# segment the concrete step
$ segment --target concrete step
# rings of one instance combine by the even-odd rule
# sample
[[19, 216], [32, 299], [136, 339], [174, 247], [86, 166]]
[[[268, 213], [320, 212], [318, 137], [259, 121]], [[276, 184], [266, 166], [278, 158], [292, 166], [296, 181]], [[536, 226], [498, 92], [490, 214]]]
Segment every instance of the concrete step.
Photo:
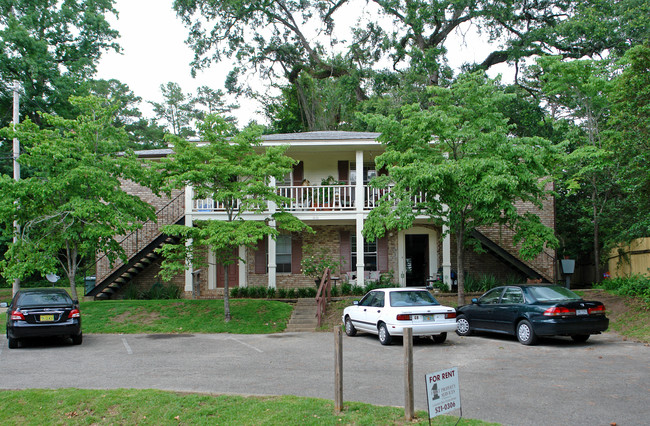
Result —
[[315, 299], [300, 298], [294, 306], [294, 309], [285, 331], [290, 332], [314, 332], [318, 323], [316, 316], [317, 310], [317, 305]]

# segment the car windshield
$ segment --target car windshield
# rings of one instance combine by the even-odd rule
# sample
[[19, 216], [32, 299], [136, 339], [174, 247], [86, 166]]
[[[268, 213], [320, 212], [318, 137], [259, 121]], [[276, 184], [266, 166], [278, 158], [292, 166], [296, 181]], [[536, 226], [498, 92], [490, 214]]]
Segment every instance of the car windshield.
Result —
[[552, 302], [570, 300], [579, 300], [582, 298], [570, 290], [563, 287], [557, 286], [541, 286], [539, 287], [530, 287], [529, 290], [531, 294], [536, 300], [544, 302]]
[[67, 294], [63, 293], [49, 293], [30, 292], [22, 295], [18, 300], [18, 305], [23, 306], [39, 306], [58, 305], [62, 305], [71, 304], [72, 302], [71, 298]]
[[424, 306], [439, 305], [438, 301], [427, 291], [394, 291], [390, 293], [390, 303], [392, 307], [407, 306]]

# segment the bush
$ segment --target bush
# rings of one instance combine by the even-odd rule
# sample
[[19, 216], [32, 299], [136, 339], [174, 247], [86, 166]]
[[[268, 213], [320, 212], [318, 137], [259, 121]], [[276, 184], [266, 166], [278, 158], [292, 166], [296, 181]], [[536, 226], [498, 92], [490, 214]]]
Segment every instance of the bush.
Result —
[[650, 303], [650, 278], [639, 275], [634, 275], [630, 277], [607, 279], [600, 283], [599, 287], [617, 294], [621, 295], [639, 297], [643, 299], [646, 303]]
[[173, 284], [164, 285], [160, 283], [155, 283], [149, 290], [145, 291], [138, 295], [138, 299], [149, 300], [163, 300], [180, 299], [181, 293], [180, 288]]
[[494, 275], [483, 274], [476, 276], [469, 274], [465, 275], [465, 292], [485, 292], [497, 286], [502, 285], [498, 279]]

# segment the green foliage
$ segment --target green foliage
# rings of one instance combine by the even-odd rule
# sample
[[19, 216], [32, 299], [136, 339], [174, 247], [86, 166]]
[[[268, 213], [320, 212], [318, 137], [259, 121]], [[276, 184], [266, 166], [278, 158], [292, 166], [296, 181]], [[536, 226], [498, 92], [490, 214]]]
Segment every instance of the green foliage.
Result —
[[[434, 87], [430, 89], [429, 109], [422, 109], [418, 103], [402, 107], [400, 117], [371, 115], [365, 118], [382, 132], [380, 139], [387, 150], [376, 159], [377, 167], [387, 167], [388, 175], [376, 179], [371, 183], [378, 188], [392, 187], [369, 215], [363, 231], [367, 238], [379, 238], [389, 230], [409, 229], [417, 216], [425, 216], [438, 225], [447, 226], [456, 235], [458, 271], [463, 271], [465, 236], [477, 227], [501, 224], [509, 226], [516, 231], [516, 238], [523, 242], [521, 255], [530, 257], [542, 251], [545, 246], [553, 247], [558, 243], [553, 233], [532, 216], [516, 208], [515, 201], [522, 200], [539, 207], [542, 200], [550, 195], [545, 186], [555, 162], [557, 149], [547, 140], [539, 137], [520, 137], [512, 135], [508, 121], [493, 105], [503, 103], [515, 95], [504, 92], [498, 81], [488, 79], [481, 73], [461, 75], [451, 88]], [[459, 304], [464, 300], [464, 278], [462, 272], [459, 276]]]
[[650, 278], [642, 275], [636, 275], [629, 277], [605, 279], [597, 286], [599, 287], [619, 295], [639, 297], [643, 299], [646, 303], [650, 303]]
[[112, 260], [125, 253], [113, 236], [127, 234], [140, 227], [142, 222], [155, 218], [154, 208], [144, 201], [123, 191], [120, 185], [125, 178], [146, 185], [149, 172], [131, 152], [120, 153], [127, 139], [125, 131], [112, 126], [113, 110], [104, 108], [102, 99], [92, 97], [72, 98], [71, 103], [83, 113], [73, 120], [50, 114], [42, 114], [42, 121], [48, 127], [41, 129], [29, 120], [20, 124], [14, 133], [11, 128], [0, 129], [0, 135], [9, 138], [17, 136], [21, 141], [23, 151], [18, 160], [27, 176], [17, 182], [5, 176], [0, 176], [0, 215], [6, 237], [11, 237], [14, 219], [21, 227], [21, 238], [15, 243], [11, 243], [1, 265], [5, 278], [26, 278], [37, 271], [44, 275], [60, 268], [65, 271], [70, 283], [74, 283], [79, 265], [85, 261], [93, 260], [96, 252], [104, 252]]
[[[199, 126], [201, 139], [208, 144], [200, 146], [177, 137], [170, 138], [174, 145], [174, 154], [153, 165], [160, 175], [159, 187], [166, 192], [191, 186], [196, 199], [210, 199], [224, 211], [224, 220], [197, 221], [191, 226], [167, 226], [164, 230], [165, 234], [177, 236], [180, 243], [164, 245], [159, 251], [163, 256], [161, 276], [167, 279], [192, 266], [197, 268], [205, 263], [205, 250], [212, 250], [217, 263], [225, 267], [238, 261], [237, 247], [255, 247], [259, 240], [276, 237], [280, 231], [297, 232], [311, 229], [282, 208], [288, 200], [278, 195], [274, 187], [268, 184], [271, 177], [280, 180], [290, 171], [295, 161], [284, 155], [286, 147], [271, 147], [261, 150], [260, 143], [261, 128], [251, 125], [236, 135], [233, 124], [218, 116], [210, 115]], [[244, 214], [265, 212], [271, 201], [279, 208], [272, 217], [275, 221], [275, 228], [267, 221], [244, 220]], [[229, 319], [229, 306], [228, 268], [225, 268], [225, 316]]]
[[317, 249], [312, 245], [303, 245], [303, 255], [301, 261], [301, 270], [303, 275], [320, 280], [323, 276], [326, 269], [329, 268], [331, 274], [336, 274], [339, 270], [343, 262], [335, 260], [335, 256], [332, 256], [325, 246]]
[[41, 124], [40, 113], [50, 113], [67, 119], [78, 115], [78, 110], [69, 102], [70, 96], [83, 94], [82, 84], [94, 75], [101, 55], [106, 51], [120, 51], [115, 39], [119, 36], [106, 19], [107, 15], [117, 15], [113, 0], [99, 0], [87, 2], [40, 0], [15, 0], [0, 2], [0, 127], [7, 126], [11, 118], [12, 101], [10, 83], [15, 80], [20, 82], [24, 93], [21, 104], [21, 116], [30, 118], [34, 123]]

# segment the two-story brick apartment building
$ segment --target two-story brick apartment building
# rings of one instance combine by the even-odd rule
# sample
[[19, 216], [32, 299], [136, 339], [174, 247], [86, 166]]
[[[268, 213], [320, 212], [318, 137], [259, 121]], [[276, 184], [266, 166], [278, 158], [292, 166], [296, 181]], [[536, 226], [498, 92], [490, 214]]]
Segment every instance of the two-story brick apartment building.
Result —
[[[377, 203], [380, 195], [368, 185], [369, 180], [379, 173], [373, 160], [383, 152], [383, 145], [376, 140], [379, 134], [335, 131], [266, 135], [261, 146], [288, 145], [286, 154], [298, 161], [293, 170], [282, 182], [272, 182], [279, 193], [291, 199], [286, 209], [311, 227], [316, 233], [282, 234], [276, 239], [261, 240], [255, 250], [240, 247], [239, 256], [246, 261], [230, 267], [230, 286], [265, 286], [281, 288], [314, 286], [313, 278], [302, 275], [301, 264], [304, 247], [323, 249], [343, 263], [336, 274], [361, 284], [369, 279], [376, 279], [381, 273], [388, 274], [401, 286], [423, 286], [428, 278], [434, 277], [441, 271], [445, 282], [450, 284], [455, 262], [455, 250], [451, 249], [454, 238], [422, 216], [409, 230], [391, 232], [374, 242], [364, 241], [361, 231], [369, 213]], [[109, 297], [131, 283], [143, 288], [150, 288], [156, 281], [160, 262], [154, 250], [169, 239], [158, 231], [158, 227], [170, 223], [183, 223], [188, 226], [198, 220], [223, 220], [225, 211], [212, 201], [195, 199], [190, 187], [168, 199], [157, 198], [146, 189], [127, 183], [125, 189], [144, 198], [158, 208], [159, 224], [145, 224], [144, 229], [127, 237], [123, 243], [129, 258], [127, 263], [118, 262], [111, 269], [106, 259], [99, 258], [97, 273], [97, 285], [88, 295]], [[468, 252], [465, 270], [471, 274], [490, 274], [498, 276], [517, 275], [524, 281], [528, 277], [554, 281], [554, 251], [547, 250], [531, 262], [521, 262], [512, 243], [512, 231], [501, 227], [484, 228], [474, 234], [486, 249], [484, 254]], [[174, 280], [187, 294], [205, 298], [220, 296], [224, 278], [223, 269], [210, 261], [207, 270], [189, 270]], [[535, 211], [546, 225], [554, 229], [554, 202], [552, 198], [545, 201], [542, 211], [522, 203], [518, 208]], [[171, 149], [139, 152], [141, 158], [155, 158], [172, 154]], [[265, 220], [268, 214], [251, 215], [246, 220]]]

